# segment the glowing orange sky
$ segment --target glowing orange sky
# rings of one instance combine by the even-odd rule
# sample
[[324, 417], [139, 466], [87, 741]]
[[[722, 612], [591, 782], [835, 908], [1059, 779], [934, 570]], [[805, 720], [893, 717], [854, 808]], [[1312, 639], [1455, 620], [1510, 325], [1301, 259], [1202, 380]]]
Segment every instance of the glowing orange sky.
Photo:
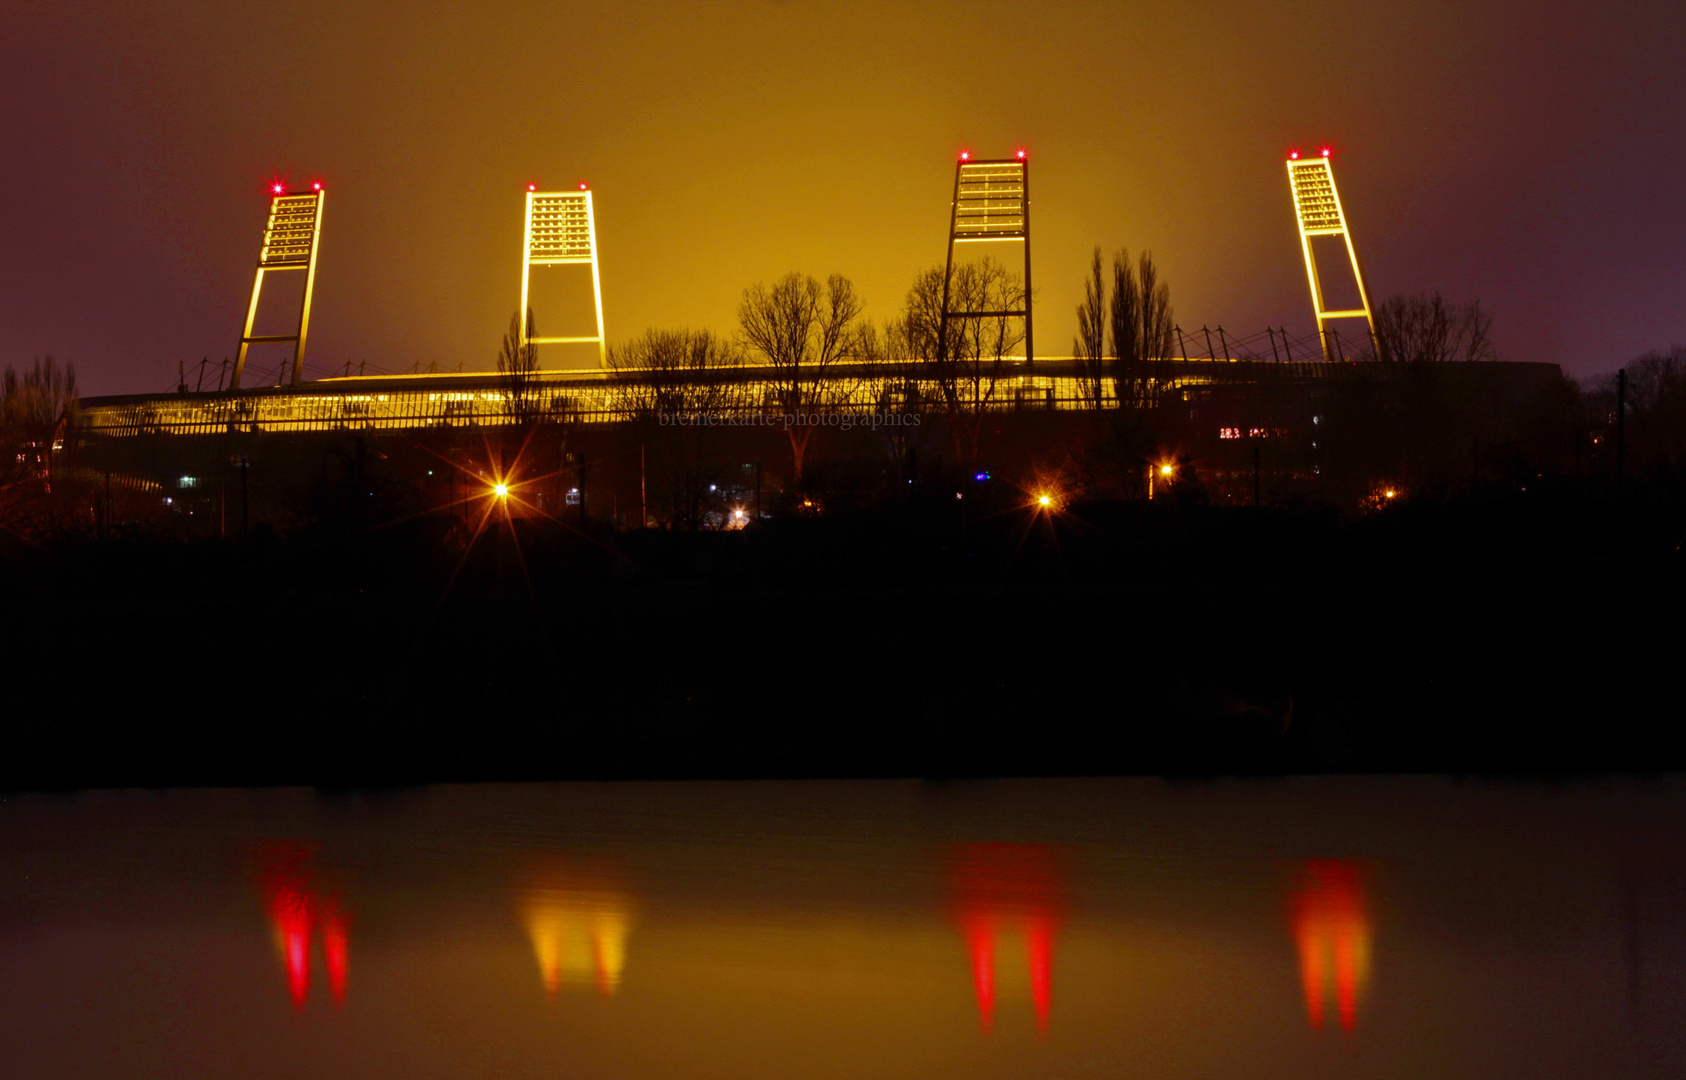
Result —
[[1432, 288], [1490, 305], [1503, 355], [1596, 371], [1686, 335], [1686, 258], [1677, 193], [1683, 161], [1683, 76], [1670, 54], [1681, 17], [1561, 3], [1211, 4], [589, 3], [35, 3], [0, 7], [0, 189], [0, 363], [52, 352], [79, 365], [88, 392], [166, 389], [179, 361], [228, 355], [238, 334], [272, 173], [330, 183], [309, 359], [325, 366], [359, 358], [394, 370], [427, 361], [488, 367], [518, 294], [521, 191], [529, 180], [560, 188], [588, 179], [597, 193], [606, 325], [612, 341], [660, 324], [731, 328], [741, 289], [791, 269], [853, 276], [876, 320], [893, 315], [914, 272], [941, 259], [954, 151], [1002, 154], [1023, 143], [1032, 154], [1039, 352], [1067, 352], [1088, 248], [1151, 247], [1167, 273], [1179, 322], [1253, 333], [1267, 323], [1312, 328], [1281, 160], [1287, 146], [1333, 141], [1343, 196], [1375, 296]]

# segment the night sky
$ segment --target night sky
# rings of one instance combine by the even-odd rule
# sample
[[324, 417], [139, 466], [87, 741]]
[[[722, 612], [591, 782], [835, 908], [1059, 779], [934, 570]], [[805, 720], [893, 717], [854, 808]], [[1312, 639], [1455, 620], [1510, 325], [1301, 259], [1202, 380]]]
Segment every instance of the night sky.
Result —
[[1169, 280], [1178, 322], [1250, 334], [1268, 324], [1313, 330], [1282, 158], [1289, 148], [1333, 144], [1341, 193], [1374, 298], [1429, 289], [1489, 306], [1503, 359], [1556, 361], [1577, 376], [1606, 371], [1640, 352], [1686, 339], [1686, 67], [1680, 63], [1685, 8], [1601, 3], [868, 3], [568, 3], [0, 2], [0, 364], [51, 354], [76, 364], [85, 394], [170, 389], [178, 362], [229, 356], [238, 337], [273, 176], [329, 186], [309, 355], [313, 363], [489, 367], [518, 296], [522, 189], [590, 184], [596, 193], [607, 330], [612, 342], [659, 324], [733, 329], [741, 289], [789, 270], [851, 275], [877, 320], [892, 316], [915, 272], [942, 259], [954, 155], [1031, 152], [1039, 353], [1068, 352], [1089, 248], [1151, 247]]

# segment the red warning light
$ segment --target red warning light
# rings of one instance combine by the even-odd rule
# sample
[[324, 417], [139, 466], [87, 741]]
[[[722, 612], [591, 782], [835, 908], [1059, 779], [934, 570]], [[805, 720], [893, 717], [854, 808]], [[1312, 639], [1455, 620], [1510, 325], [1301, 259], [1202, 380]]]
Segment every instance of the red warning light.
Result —
[[959, 159], [964, 162], [970, 160], [970, 154], [969, 150], [962, 150], [959, 155]]
[[1300, 156], [1300, 152], [1298, 149], [1290, 150], [1289, 157], [1290, 160], [1297, 160]]
[[530, 192], [535, 192], [537, 189], [537, 185], [534, 183], [529, 183], [527, 186], [527, 190]]
[[584, 182], [579, 183], [579, 189], [583, 191], [588, 189], [588, 185]]
[[322, 188], [322, 184], [319, 182], [313, 182], [312, 187], [313, 191], [321, 192]]
[[284, 190], [284, 186], [280, 183], [273, 183], [271, 187], [273, 194], [281, 194]]
[[1321, 148], [1321, 157], [1328, 158], [1331, 154], [1331, 149], [1328, 145]]
[[1016, 151], [1016, 159], [1023, 161], [1027, 155], [1026, 149], [1021, 148]]

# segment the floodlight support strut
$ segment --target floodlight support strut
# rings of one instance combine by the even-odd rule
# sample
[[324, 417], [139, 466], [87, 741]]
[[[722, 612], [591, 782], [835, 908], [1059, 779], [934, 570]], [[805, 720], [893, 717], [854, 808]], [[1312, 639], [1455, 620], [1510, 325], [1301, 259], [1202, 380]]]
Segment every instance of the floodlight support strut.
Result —
[[[1306, 159], [1290, 158], [1287, 162], [1290, 187], [1320, 342], [1326, 359], [1331, 357], [1328, 320], [1361, 317], [1365, 319], [1376, 355], [1380, 355], [1368, 293], [1338, 193], [1329, 159], [1325, 156]], [[1311, 236], [1338, 235], [1342, 237], [1359, 297], [1359, 308], [1327, 309], [1311, 244]]]
[[[970, 317], [1023, 317], [1025, 324], [1025, 355], [1027, 366], [1035, 363], [1033, 332], [1028, 162], [1022, 155], [1016, 158], [976, 160], [964, 157], [957, 161], [951, 204], [951, 217], [944, 273], [938, 347], [939, 361], [948, 359], [948, 324], [951, 319]], [[1018, 241], [1022, 244], [1024, 300], [1022, 309], [1003, 311], [950, 311], [955, 244], [967, 242]], [[994, 208], [997, 212], [1017, 220], [1017, 224], [989, 224], [992, 208], [985, 208], [967, 216], [982, 219], [982, 232], [965, 233], [961, 225], [962, 184], [967, 169], [994, 169], [1002, 167], [1015, 169], [1018, 193], [1014, 209]], [[986, 194], [982, 199], [986, 204], [991, 201]], [[995, 201], [1006, 202], [1006, 197]]]
[[[528, 191], [526, 196], [520, 314], [521, 345], [594, 343], [598, 345], [600, 367], [607, 367], [601, 286], [592, 192], [585, 189], [577, 191], [546, 192]], [[532, 267], [536, 265], [564, 265], [590, 264], [597, 334], [593, 336], [528, 336], [528, 314], [530, 308], [530, 284]], [[583, 238], [578, 220], [580, 213], [572, 210], [570, 204], [583, 206]], [[535, 213], [546, 216], [535, 233]]]
[[[229, 386], [233, 389], [239, 389], [250, 344], [294, 342], [296, 346], [292, 360], [290, 384], [297, 386], [301, 381], [313, 295], [325, 192], [318, 187], [308, 192], [276, 192], [272, 197], [270, 215], [257, 267], [252, 291]], [[301, 270], [306, 274], [303, 300], [295, 333], [279, 335], [253, 335], [266, 273]], [[308, 241], [304, 242], [287, 219], [298, 216], [300, 208], [307, 205], [309, 209], [310, 224]]]

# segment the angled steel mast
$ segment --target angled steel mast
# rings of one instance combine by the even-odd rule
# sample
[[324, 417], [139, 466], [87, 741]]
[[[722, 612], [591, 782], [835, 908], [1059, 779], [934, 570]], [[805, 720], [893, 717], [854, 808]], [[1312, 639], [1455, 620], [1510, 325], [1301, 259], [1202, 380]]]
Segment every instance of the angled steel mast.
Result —
[[[942, 359], [947, 358], [949, 320], [968, 317], [1022, 317], [1025, 321], [1025, 352], [1027, 364], [1035, 361], [1032, 317], [1028, 167], [1025, 151], [1019, 150], [1013, 159], [972, 160], [968, 152], [963, 152], [957, 160], [943, 289], [939, 352]], [[1022, 309], [1003, 311], [950, 311], [950, 291], [956, 243], [1022, 241], [1024, 298]]]
[[[1364, 317], [1374, 345], [1374, 322], [1353, 242], [1342, 210], [1329, 159], [1329, 151], [1326, 147], [1317, 158], [1300, 159], [1296, 150], [1286, 162], [1318, 330], [1325, 357], [1331, 357], [1325, 325], [1331, 319]], [[1323, 292], [1309, 238], [1319, 235], [1338, 235], [1343, 238], [1358, 292], [1360, 306], [1352, 309], [1328, 310], [1324, 308]]]
[[[577, 191], [539, 192], [529, 185], [526, 200], [520, 318], [522, 344], [597, 343], [600, 366], [606, 366], [606, 340], [604, 334], [601, 291], [591, 190], [582, 183]], [[596, 336], [526, 336], [531, 274], [534, 265], [570, 265], [590, 264], [595, 303]]]
[[[316, 271], [324, 192], [320, 183], [315, 183], [310, 191], [285, 191], [280, 184], [273, 185], [271, 206], [246, 319], [241, 337], [230, 384], [231, 390], [239, 388], [249, 347], [253, 343], [296, 342], [292, 365], [291, 383], [296, 386], [300, 383]], [[296, 331], [292, 334], [253, 336], [253, 330], [266, 273], [303, 269], [306, 275], [303, 302]]]

